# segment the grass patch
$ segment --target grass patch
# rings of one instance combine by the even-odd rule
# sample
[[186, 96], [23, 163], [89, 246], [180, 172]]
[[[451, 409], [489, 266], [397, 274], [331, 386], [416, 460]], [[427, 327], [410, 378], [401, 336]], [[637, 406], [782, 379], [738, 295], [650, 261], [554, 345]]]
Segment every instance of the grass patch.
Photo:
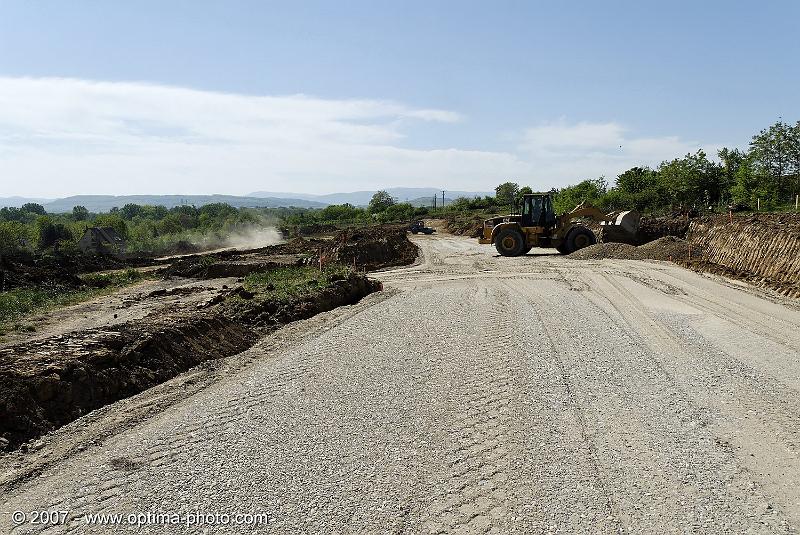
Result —
[[118, 288], [126, 286], [142, 280], [144, 277], [142, 273], [133, 268], [129, 268], [121, 271], [115, 271], [103, 273], [93, 273], [82, 276], [81, 279], [88, 285], [94, 288]]
[[253, 273], [246, 276], [243, 283], [245, 289], [259, 296], [273, 300], [286, 300], [316, 293], [338, 280], [346, 279], [351, 273], [350, 268], [336, 264], [326, 266], [321, 272], [317, 267], [301, 266], [284, 267], [263, 272]]
[[61, 286], [16, 288], [0, 293], [0, 337], [11, 330], [26, 331], [35, 331], [35, 326], [23, 324], [24, 320], [30, 316], [48, 311], [55, 308], [76, 304], [94, 297], [110, 293], [120, 288], [137, 282], [143, 278], [142, 274], [133, 268], [109, 273], [89, 274], [81, 277], [88, 287], [74, 288]]

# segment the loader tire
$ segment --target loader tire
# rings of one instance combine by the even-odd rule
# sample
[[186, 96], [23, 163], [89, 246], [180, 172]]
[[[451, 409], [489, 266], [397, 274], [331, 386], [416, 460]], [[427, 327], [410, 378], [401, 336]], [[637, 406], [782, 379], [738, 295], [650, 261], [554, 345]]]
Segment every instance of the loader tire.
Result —
[[568, 254], [597, 243], [596, 238], [593, 232], [587, 228], [582, 226], [576, 226], [568, 234], [565, 241], [565, 248]]
[[500, 255], [509, 257], [518, 256], [521, 254], [525, 247], [524, 239], [520, 232], [512, 228], [507, 228], [499, 232], [495, 239], [495, 246]]

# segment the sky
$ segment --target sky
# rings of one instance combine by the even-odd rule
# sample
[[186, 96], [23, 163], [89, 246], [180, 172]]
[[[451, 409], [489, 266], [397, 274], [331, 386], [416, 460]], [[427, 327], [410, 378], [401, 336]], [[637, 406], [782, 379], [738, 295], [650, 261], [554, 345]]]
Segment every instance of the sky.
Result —
[[0, 196], [60, 197], [75, 194], [246, 194], [253, 191], [324, 193], [402, 186], [484, 191], [508, 179], [541, 191], [604, 175], [610, 180], [634, 165], [651, 165], [702, 149], [713, 155], [720, 146], [745, 147], [753, 134], [778, 120], [800, 120], [800, 41], [797, 37], [800, 3], [796, 1], [509, 1], [266, 1], [140, 0], [135, 2], [0, 0]]

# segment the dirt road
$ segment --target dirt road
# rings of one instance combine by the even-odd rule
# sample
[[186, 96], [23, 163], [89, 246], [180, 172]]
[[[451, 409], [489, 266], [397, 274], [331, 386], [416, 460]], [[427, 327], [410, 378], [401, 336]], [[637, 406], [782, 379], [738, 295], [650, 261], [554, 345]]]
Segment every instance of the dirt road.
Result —
[[[227, 363], [215, 380], [179, 378], [64, 427], [37, 451], [3, 458], [1, 533], [110, 532], [203, 532], [198, 526], [165, 525], [166, 517], [143, 525], [89, 526], [86, 514], [128, 513], [231, 514], [228, 526], [204, 524], [208, 532], [416, 533], [665, 532], [740, 533], [792, 532], [800, 528], [800, 314], [797, 305], [663, 263], [628, 261], [577, 261], [549, 255], [497, 259], [493, 249], [462, 237], [415, 237], [424, 255], [416, 266], [379, 273], [388, 291], [293, 326]], [[68, 522], [47, 528], [28, 522], [14, 527], [9, 511], [65, 510]], [[236, 513], [267, 513], [269, 526], [233, 526]], [[125, 415], [146, 406], [159, 407], [140, 418], [127, 420]]]

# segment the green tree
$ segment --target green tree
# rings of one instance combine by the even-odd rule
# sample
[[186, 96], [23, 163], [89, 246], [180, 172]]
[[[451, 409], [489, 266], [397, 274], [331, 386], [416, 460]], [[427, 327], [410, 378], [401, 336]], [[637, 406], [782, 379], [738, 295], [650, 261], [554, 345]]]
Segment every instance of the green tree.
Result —
[[375, 192], [371, 199], [368, 206], [369, 212], [374, 214], [382, 212], [391, 206], [395, 204], [395, 199], [387, 192], [383, 190]]
[[688, 154], [684, 157], [661, 163], [658, 170], [659, 177], [671, 201], [684, 207], [698, 207], [719, 204], [726, 192], [724, 186], [724, 173], [721, 165], [709, 160], [704, 151], [699, 150], [694, 154]]
[[495, 189], [495, 196], [498, 204], [503, 205], [512, 205], [519, 191], [519, 184], [508, 181], [499, 185]]
[[381, 222], [402, 221], [411, 220], [414, 216], [415, 210], [414, 206], [408, 203], [397, 203], [387, 207], [384, 211], [380, 213], [379, 219]]
[[124, 219], [131, 220], [143, 213], [143, 207], [137, 204], [132, 203], [128, 203], [123, 206], [119, 211], [119, 215]]
[[792, 126], [782, 121], [778, 121], [766, 129], [762, 130], [751, 139], [750, 146], [750, 153], [756, 166], [760, 168], [758, 174], [766, 177], [769, 183], [766, 187], [770, 194], [779, 197], [785, 196], [796, 190], [798, 183], [795, 179], [795, 175], [800, 172], [800, 125]]
[[28, 226], [18, 221], [2, 221], [0, 224], [0, 253], [4, 253], [15, 252], [24, 248], [25, 244], [30, 238]]
[[634, 167], [619, 175], [614, 188], [608, 191], [600, 203], [611, 209], [635, 209], [641, 211], [658, 208], [664, 204], [668, 197], [660, 180], [658, 173], [647, 167]]
[[73, 239], [72, 234], [64, 224], [59, 223], [55, 223], [51, 217], [46, 215], [38, 216], [35, 224], [36, 238], [37, 246], [41, 249], [52, 247], [58, 244], [59, 241], [69, 241]]
[[37, 203], [26, 203], [22, 205], [21, 209], [23, 212], [27, 212], [39, 215], [45, 215], [46, 211], [42, 205]]
[[330, 205], [319, 211], [319, 216], [322, 221], [335, 221], [337, 222], [352, 221], [359, 219], [363, 214], [363, 210], [348, 203], [339, 205]]
[[157, 224], [157, 228], [159, 235], [163, 235], [176, 234], [182, 231], [183, 227], [181, 223], [181, 217], [179, 214], [172, 212], [162, 219]]
[[733, 149], [723, 148], [718, 151], [718, 156], [721, 162], [721, 188], [726, 192], [723, 196], [722, 201], [729, 202], [732, 200], [733, 190], [737, 182], [737, 176], [739, 171], [746, 162], [748, 155], [744, 152], [738, 149]]
[[451, 202], [448, 206], [448, 210], [459, 211], [468, 211], [471, 207], [471, 200], [466, 197], [458, 197]]
[[585, 202], [595, 205], [599, 205], [601, 198], [608, 192], [608, 184], [604, 176], [596, 179], [585, 180], [573, 186], [569, 186], [553, 192], [553, 202], [555, 213], [563, 213], [571, 210], [580, 203]]
[[19, 208], [13, 207], [4, 207], [0, 209], [0, 218], [4, 221], [28, 222], [33, 216], [33, 214], [24, 211]]
[[78, 205], [73, 207], [72, 214], [74, 221], [86, 221], [89, 216], [89, 212], [87, 208], [83, 206]]

